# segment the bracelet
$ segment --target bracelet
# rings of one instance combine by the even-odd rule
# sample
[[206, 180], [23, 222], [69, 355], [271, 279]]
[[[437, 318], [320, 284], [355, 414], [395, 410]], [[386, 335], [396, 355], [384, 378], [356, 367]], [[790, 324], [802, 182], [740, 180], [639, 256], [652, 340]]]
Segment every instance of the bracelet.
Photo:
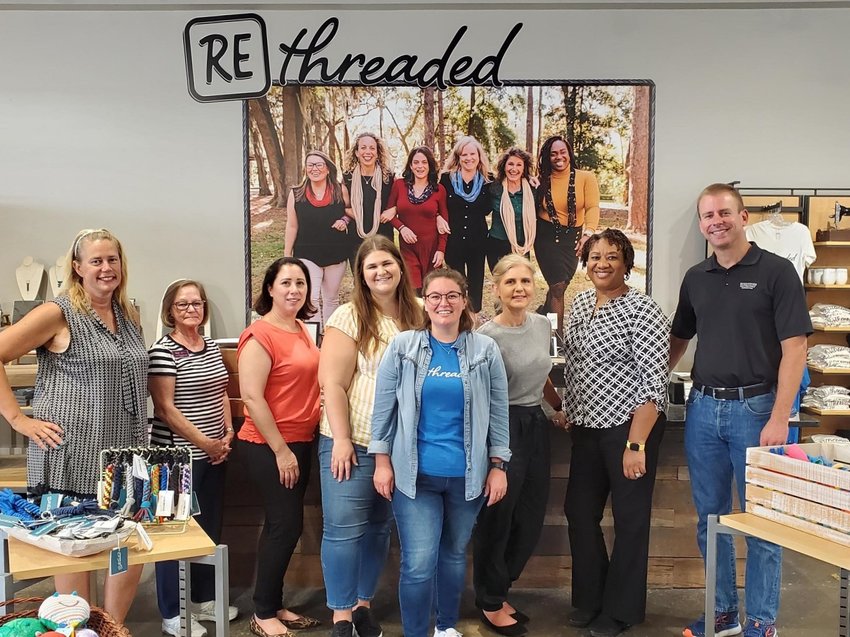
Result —
[[235, 433], [233, 432], [235, 431], [233, 427], [229, 427], [225, 430], [227, 434], [231, 433]]
[[347, 215], [343, 215], [339, 220], [343, 222], [347, 227], [350, 223], [350, 219]]
[[625, 444], [625, 448], [632, 451], [640, 452], [645, 450], [645, 443], [641, 443], [633, 442], [627, 440]]
[[398, 228], [399, 232], [400, 231], [406, 228], [406, 225], [402, 224], [401, 223], [399, 227]]

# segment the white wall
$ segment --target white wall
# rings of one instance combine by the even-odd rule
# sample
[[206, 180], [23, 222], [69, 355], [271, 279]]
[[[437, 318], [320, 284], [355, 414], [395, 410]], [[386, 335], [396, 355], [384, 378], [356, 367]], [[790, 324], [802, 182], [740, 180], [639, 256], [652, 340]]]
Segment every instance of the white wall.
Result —
[[[216, 304], [217, 335], [236, 335], [243, 325], [244, 284], [241, 104], [197, 104], [187, 94], [181, 34], [189, 19], [215, 12], [208, 4], [191, 11], [135, 10], [133, 4], [118, 10], [5, 10], [0, 2], [0, 302], [17, 298], [13, 268], [28, 253], [49, 264], [64, 251], [79, 228], [106, 225], [124, 241], [131, 267], [130, 293], [140, 300], [147, 334], [152, 336], [157, 304], [164, 285], [180, 275], [202, 278]], [[314, 29], [333, 14], [341, 19], [341, 32], [323, 54], [335, 60], [352, 51], [391, 57], [404, 53], [431, 56], [441, 53], [459, 25], [471, 26], [458, 51], [477, 58], [493, 52], [516, 21], [526, 24], [503, 61], [504, 79], [651, 79], [657, 84], [653, 284], [654, 295], [667, 311], [673, 311], [682, 273], [702, 256], [704, 245], [694, 225], [695, 196], [707, 182], [740, 179], [744, 186], [850, 186], [850, 66], [844, 37], [850, 30], [850, 9], [636, 9], [544, 9], [541, 2], [522, 12], [477, 10], [383, 10], [351, 11], [262, 9], [272, 42], [289, 41], [302, 26]]]

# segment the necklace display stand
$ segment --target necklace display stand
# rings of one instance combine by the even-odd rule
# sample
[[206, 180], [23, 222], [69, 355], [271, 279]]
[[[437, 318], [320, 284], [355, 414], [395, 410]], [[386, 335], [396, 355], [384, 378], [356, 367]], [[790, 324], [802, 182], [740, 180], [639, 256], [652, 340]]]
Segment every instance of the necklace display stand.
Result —
[[48, 277], [50, 288], [54, 298], [59, 296], [65, 276], [64, 267], [65, 258], [60, 256], [60, 257], [56, 259], [55, 264], [50, 267], [48, 273]]
[[43, 264], [35, 261], [33, 257], [27, 255], [16, 269], [16, 279], [22, 300], [32, 301], [37, 298], [42, 282], [44, 275], [45, 268]]

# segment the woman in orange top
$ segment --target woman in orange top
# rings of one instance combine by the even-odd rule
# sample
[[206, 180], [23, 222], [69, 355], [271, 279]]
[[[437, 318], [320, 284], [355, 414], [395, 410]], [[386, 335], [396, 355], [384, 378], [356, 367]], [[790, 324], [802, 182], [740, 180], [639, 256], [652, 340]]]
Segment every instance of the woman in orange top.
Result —
[[599, 188], [596, 176], [590, 171], [578, 170], [572, 147], [563, 136], [555, 135], [545, 140], [540, 150], [538, 164], [540, 183], [536, 194], [537, 222], [534, 250], [541, 272], [549, 286], [544, 306], [537, 311], [541, 313], [554, 312], [558, 317], [558, 329], [563, 335], [564, 294], [577, 269], [578, 257], [587, 238], [595, 233], [600, 221]]
[[254, 309], [262, 318], [245, 329], [240, 338], [237, 352], [240, 390], [245, 407], [245, 422], [238, 434], [238, 452], [263, 499], [265, 519], [257, 550], [257, 571], [254, 595], [255, 612], [250, 623], [250, 631], [259, 637], [280, 637], [288, 633], [288, 628], [310, 628], [319, 624], [318, 620], [298, 615], [282, 607], [283, 581], [291, 557], [302, 532], [304, 496], [308, 480], [314, 440], [320, 414], [318, 375], [319, 351], [302, 322], [317, 311], [310, 303], [311, 284], [307, 267], [297, 258], [283, 257], [271, 264], [267, 270]]

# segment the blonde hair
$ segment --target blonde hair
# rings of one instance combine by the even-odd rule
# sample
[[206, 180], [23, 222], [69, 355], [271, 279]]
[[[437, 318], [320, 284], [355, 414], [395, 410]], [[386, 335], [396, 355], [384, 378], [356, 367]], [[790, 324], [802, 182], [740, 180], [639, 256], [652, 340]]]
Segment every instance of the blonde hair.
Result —
[[83, 286], [82, 279], [74, 267], [75, 263], [80, 263], [80, 253], [83, 242], [90, 242], [100, 240], [111, 241], [116, 247], [120, 262], [121, 279], [119, 285], [113, 293], [113, 298], [118, 304], [124, 316], [138, 327], [140, 323], [139, 315], [134, 305], [130, 302], [126, 291], [128, 279], [127, 262], [121, 242], [108, 230], [104, 228], [98, 229], [84, 229], [77, 234], [66, 256], [65, 263], [66, 277], [62, 286], [62, 293], [67, 295], [73, 308], [79, 313], [87, 314], [91, 309], [90, 298]]
[[528, 258], [515, 254], [508, 254], [500, 259], [495, 265], [491, 272], [495, 284], [498, 285], [509, 269], [515, 267], [526, 267], [531, 273], [533, 277], [536, 273], [536, 269]]
[[479, 156], [479, 162], [476, 170], [481, 173], [485, 180], [489, 180], [490, 169], [489, 160], [486, 152], [480, 142], [472, 136], [467, 135], [460, 138], [453, 148], [443, 167], [443, 173], [457, 172], [460, 168], [460, 157], [464, 147], [470, 144], [474, 146], [478, 152]]

